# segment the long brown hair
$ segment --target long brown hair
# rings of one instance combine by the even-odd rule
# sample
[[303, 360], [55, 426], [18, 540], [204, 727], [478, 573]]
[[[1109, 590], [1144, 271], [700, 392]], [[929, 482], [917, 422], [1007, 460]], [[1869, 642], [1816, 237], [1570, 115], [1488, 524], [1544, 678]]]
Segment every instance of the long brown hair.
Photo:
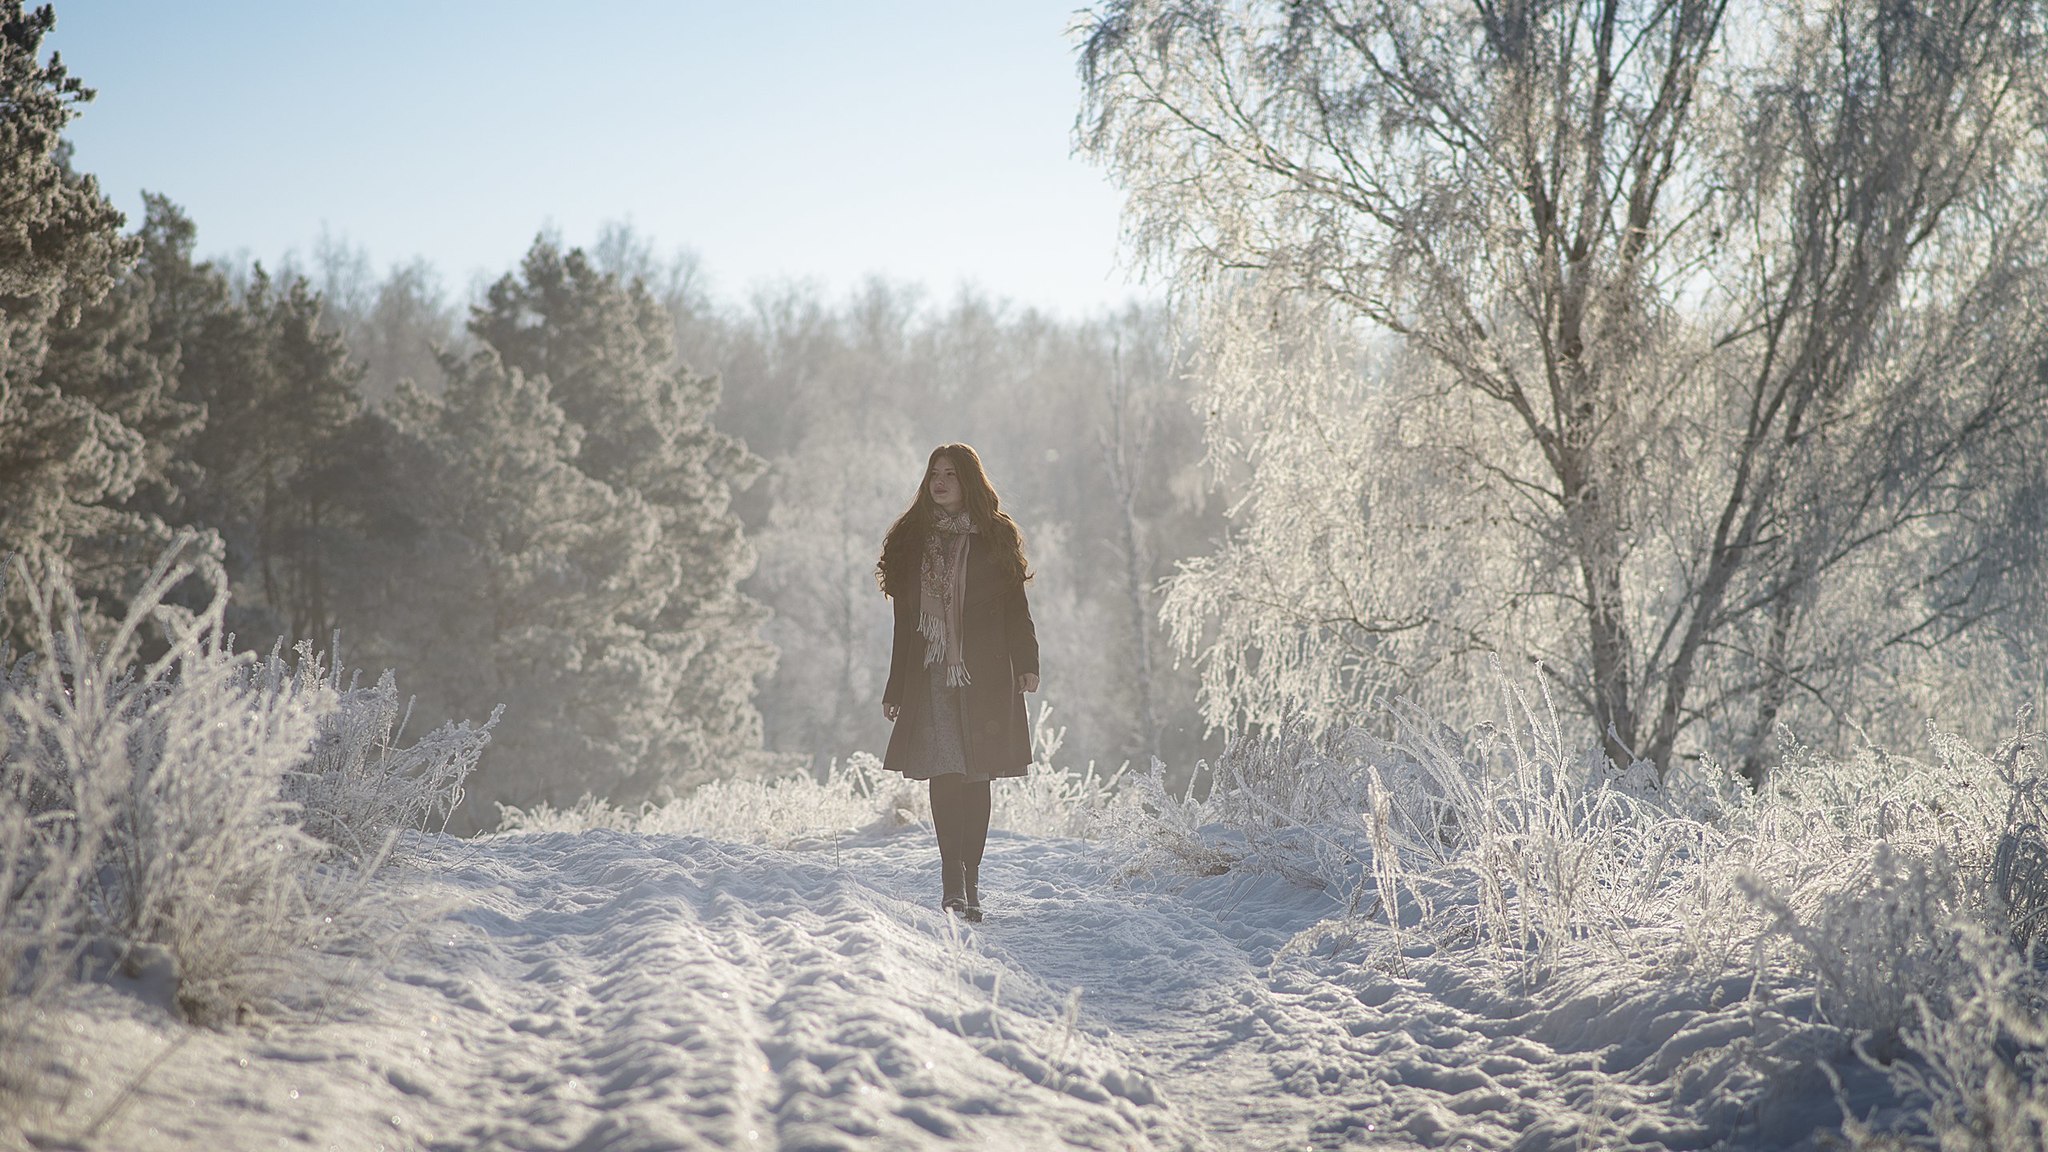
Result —
[[878, 583], [886, 596], [895, 597], [915, 587], [921, 560], [921, 541], [942, 512], [930, 494], [930, 475], [941, 458], [951, 459], [961, 486], [965, 509], [984, 541], [992, 547], [1010, 580], [1021, 583], [1030, 579], [1021, 533], [1012, 519], [1000, 510], [1000, 498], [989, 481], [979, 455], [967, 444], [949, 443], [932, 450], [911, 506], [896, 519], [887, 532], [876, 570]]

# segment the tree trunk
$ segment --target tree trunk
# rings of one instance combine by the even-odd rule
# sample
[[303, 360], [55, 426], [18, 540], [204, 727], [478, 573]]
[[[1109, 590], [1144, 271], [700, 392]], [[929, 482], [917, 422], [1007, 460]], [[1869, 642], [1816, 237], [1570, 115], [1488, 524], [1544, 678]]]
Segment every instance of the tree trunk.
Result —
[[1138, 517], [1135, 505], [1138, 481], [1135, 471], [1143, 465], [1142, 444], [1134, 448], [1128, 413], [1130, 388], [1122, 368], [1120, 348], [1114, 354], [1110, 396], [1112, 425], [1110, 437], [1103, 444], [1105, 463], [1117, 501], [1125, 565], [1125, 586], [1130, 605], [1134, 644], [1134, 687], [1143, 748], [1146, 756], [1157, 756], [1160, 750], [1154, 698], [1153, 667], [1149, 639], [1152, 619], [1143, 553], [1140, 546]]
[[1613, 512], [1598, 484], [1587, 477], [1586, 452], [1568, 448], [1562, 455], [1562, 490], [1583, 590], [1589, 650], [1593, 715], [1605, 754], [1620, 767], [1639, 759], [1637, 719], [1633, 704], [1635, 687], [1631, 643], [1626, 623], [1619, 533], [1612, 521]]
[[1772, 627], [1763, 664], [1764, 684], [1752, 733], [1741, 767], [1741, 773], [1755, 791], [1763, 787], [1766, 768], [1765, 755], [1780, 712], [1789, 696], [1791, 677], [1787, 663], [1790, 653], [1790, 639], [1797, 608], [1795, 599], [1787, 593], [1773, 605]]

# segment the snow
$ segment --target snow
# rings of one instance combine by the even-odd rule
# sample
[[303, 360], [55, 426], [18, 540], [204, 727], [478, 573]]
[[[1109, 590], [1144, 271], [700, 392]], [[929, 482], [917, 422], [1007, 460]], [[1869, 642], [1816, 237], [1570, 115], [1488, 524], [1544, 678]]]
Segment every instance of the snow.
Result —
[[328, 1015], [215, 1032], [176, 1023], [149, 977], [99, 981], [50, 1015], [63, 1098], [43, 1101], [28, 1128], [42, 1146], [136, 1149], [1285, 1148], [1798, 1146], [1841, 1121], [1815, 1056], [1837, 1067], [1853, 1100], [1880, 1098], [1839, 1034], [1811, 1022], [1811, 1005], [1769, 1003], [1734, 985], [1683, 998], [1641, 973], [1579, 971], [1536, 994], [1512, 993], [1466, 955], [1391, 936], [1384, 925], [1349, 919], [1325, 891], [1264, 869], [1129, 877], [1101, 842], [994, 832], [982, 873], [986, 922], [967, 928], [936, 910], [936, 858], [929, 831], [915, 825], [856, 833], [801, 851], [617, 829], [427, 839], [388, 878], [423, 918], [411, 945], [378, 961]]

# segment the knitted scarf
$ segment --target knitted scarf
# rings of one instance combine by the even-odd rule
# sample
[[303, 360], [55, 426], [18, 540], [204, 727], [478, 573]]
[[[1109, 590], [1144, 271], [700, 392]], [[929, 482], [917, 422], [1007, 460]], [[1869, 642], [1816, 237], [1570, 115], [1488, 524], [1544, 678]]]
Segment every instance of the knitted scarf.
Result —
[[920, 607], [918, 631], [927, 639], [925, 666], [945, 662], [947, 686], [960, 687], [972, 683], [965, 665], [961, 638], [965, 577], [965, 558], [969, 535], [979, 532], [965, 510], [953, 515], [940, 514], [925, 539], [920, 575]]

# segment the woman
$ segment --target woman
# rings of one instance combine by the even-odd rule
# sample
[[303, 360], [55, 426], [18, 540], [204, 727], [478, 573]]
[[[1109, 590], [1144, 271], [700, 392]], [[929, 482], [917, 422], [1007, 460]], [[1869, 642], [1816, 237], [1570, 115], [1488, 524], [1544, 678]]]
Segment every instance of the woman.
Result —
[[893, 654], [882, 709], [894, 726], [884, 765], [912, 779], [928, 780], [942, 869], [942, 908], [969, 921], [981, 921], [977, 876], [989, 826], [991, 779], [1024, 775], [1033, 755], [1022, 693], [1038, 691], [1038, 649], [1024, 588], [1030, 576], [1018, 527], [1001, 509], [976, 452], [965, 444], [946, 444], [932, 451], [916, 500], [889, 528], [877, 569], [879, 583], [894, 605]]

